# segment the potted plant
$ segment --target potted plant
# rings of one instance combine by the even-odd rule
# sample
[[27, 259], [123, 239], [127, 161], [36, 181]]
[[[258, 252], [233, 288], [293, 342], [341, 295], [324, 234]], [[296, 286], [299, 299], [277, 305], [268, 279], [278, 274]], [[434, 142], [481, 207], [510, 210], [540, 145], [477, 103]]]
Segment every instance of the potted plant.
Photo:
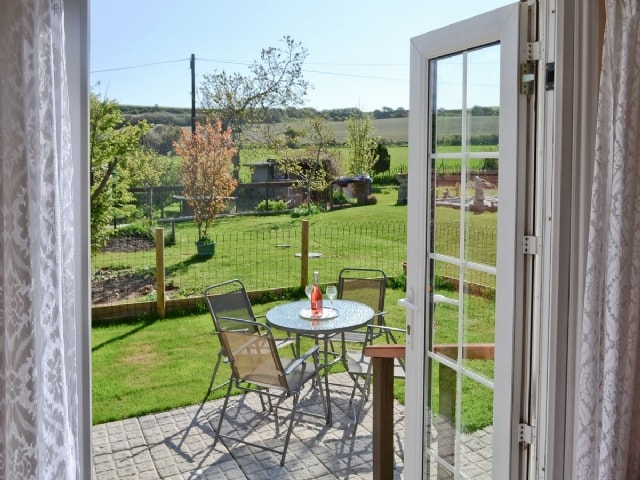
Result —
[[237, 186], [237, 181], [233, 178], [231, 161], [236, 151], [230, 127], [223, 131], [221, 120], [217, 119], [213, 122], [207, 117], [204, 125], [196, 123], [194, 133], [181, 131], [181, 144], [174, 143], [174, 147], [177, 154], [182, 157], [182, 167], [181, 176], [184, 198], [193, 211], [193, 217], [198, 229], [198, 240], [196, 244], [199, 256], [210, 257], [215, 253], [215, 243], [210, 239], [208, 231], [216, 216], [225, 210], [228, 204], [232, 199], [231, 195]]

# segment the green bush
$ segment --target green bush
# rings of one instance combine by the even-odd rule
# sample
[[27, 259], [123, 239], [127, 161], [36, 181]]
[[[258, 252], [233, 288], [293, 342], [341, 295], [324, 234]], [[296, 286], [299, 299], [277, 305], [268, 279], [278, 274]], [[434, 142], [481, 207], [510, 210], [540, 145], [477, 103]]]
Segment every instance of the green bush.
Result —
[[333, 204], [336, 205], [342, 205], [350, 203], [350, 201], [345, 195], [342, 189], [337, 189], [333, 191]]
[[118, 227], [111, 235], [111, 237], [122, 238], [146, 238], [144, 239], [154, 240], [154, 235], [150, 228], [141, 224], [131, 224], [122, 227]]
[[311, 204], [310, 208], [306, 203], [298, 207], [293, 210], [291, 214], [292, 218], [297, 218], [301, 216], [305, 216], [313, 214], [320, 213], [321, 211], [320, 207], [315, 204]]
[[287, 204], [284, 200], [262, 200], [256, 207], [256, 211], [281, 211], [286, 210], [289, 208]]

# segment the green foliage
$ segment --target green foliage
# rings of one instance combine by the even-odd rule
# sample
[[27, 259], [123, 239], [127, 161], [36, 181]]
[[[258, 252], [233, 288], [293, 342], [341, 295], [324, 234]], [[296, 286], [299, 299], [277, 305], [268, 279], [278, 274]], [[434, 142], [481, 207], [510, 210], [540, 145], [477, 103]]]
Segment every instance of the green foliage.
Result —
[[387, 282], [387, 287], [393, 289], [402, 291], [406, 291], [406, 273], [401, 274], [393, 277], [388, 277]]
[[280, 171], [287, 174], [288, 178], [295, 180], [294, 187], [303, 187], [306, 191], [306, 199], [309, 203], [314, 199], [313, 192], [324, 192], [328, 188], [330, 178], [336, 178], [340, 171], [336, 150], [331, 147], [335, 142], [335, 134], [324, 118], [320, 116], [307, 118], [303, 124], [302, 129], [297, 133], [303, 147], [296, 149], [289, 148], [289, 137], [285, 134], [268, 130], [263, 130], [263, 137], [270, 150], [279, 152], [280, 157], [277, 161]]
[[173, 125], [168, 125], [157, 123], [142, 138], [142, 143], [144, 145], [158, 154], [163, 155], [167, 155], [173, 152], [173, 144], [180, 139], [180, 127]]
[[[145, 120], [150, 124], [159, 125], [190, 127], [191, 123], [191, 109], [179, 107], [141, 106], [121, 105], [121, 110], [126, 121], [132, 124]], [[346, 108], [328, 109], [319, 111], [311, 107], [300, 107], [288, 106], [286, 107], [270, 107], [265, 111], [264, 122], [269, 123], [285, 123], [320, 115], [324, 116], [329, 122], [342, 122], [360, 110], [356, 108]], [[385, 120], [408, 119], [409, 111], [401, 107], [394, 109], [387, 107], [370, 112], [375, 120]], [[202, 122], [205, 118], [197, 117], [198, 121]]]
[[342, 189], [337, 189], [333, 190], [333, 204], [336, 205], [342, 205], [347, 204], [352, 202], [345, 196], [345, 195]]
[[141, 122], [134, 126], [124, 121], [117, 103], [106, 99], [100, 100], [97, 95], [90, 93], [90, 190], [91, 212], [91, 243], [94, 250], [103, 245], [109, 233], [109, 228], [113, 220], [131, 215], [135, 209], [131, 204], [134, 196], [128, 191], [137, 170], [136, 160], [140, 147], [140, 139], [149, 129], [147, 122]]
[[174, 246], [176, 243], [176, 239], [175, 230], [171, 230], [165, 231], [164, 238], [164, 246], [167, 247]]
[[493, 171], [497, 171], [498, 169], [498, 159], [496, 158], [485, 158], [483, 162], [482, 169], [483, 170]]
[[121, 238], [143, 238], [151, 240], [154, 240], [154, 235], [149, 227], [143, 225], [138, 223], [139, 224], [131, 224], [115, 229], [111, 235], [112, 237]]
[[345, 121], [346, 133], [345, 143], [348, 149], [349, 172], [353, 175], [360, 175], [371, 174], [373, 171], [373, 165], [376, 159], [375, 157], [377, 150], [378, 140], [374, 135], [374, 129], [372, 117], [366, 114], [359, 113], [355, 114]]
[[[499, 141], [498, 133], [494, 134], [478, 135], [471, 136], [469, 140], [469, 145], [497, 145]], [[454, 134], [450, 135], [443, 135], [437, 139], [439, 145], [453, 146], [460, 146], [462, 143], [462, 136], [459, 134]]]
[[284, 200], [262, 200], [256, 207], [256, 211], [279, 211], [288, 210], [289, 208], [287, 204]]
[[376, 145], [374, 156], [374, 161], [372, 169], [372, 174], [377, 174], [385, 172], [390, 169], [391, 159], [390, 155], [384, 141], [378, 141]]
[[305, 203], [298, 207], [297, 207], [292, 211], [291, 216], [293, 218], [297, 218], [302, 216], [306, 216], [322, 212], [319, 206], [315, 204], [309, 205]]

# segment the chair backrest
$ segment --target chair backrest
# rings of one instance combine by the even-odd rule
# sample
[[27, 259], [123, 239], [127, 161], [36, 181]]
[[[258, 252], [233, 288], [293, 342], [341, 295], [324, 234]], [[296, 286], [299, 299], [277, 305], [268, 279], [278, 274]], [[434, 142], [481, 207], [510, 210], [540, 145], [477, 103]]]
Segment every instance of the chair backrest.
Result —
[[375, 318], [376, 323], [383, 323], [383, 316], [378, 314], [384, 311], [384, 306], [386, 287], [386, 275], [383, 270], [378, 269], [347, 267], [340, 271], [338, 282], [338, 299], [358, 301], [371, 307], [376, 314]]
[[[207, 288], [204, 293], [204, 297], [210, 312], [213, 318], [217, 333], [221, 330], [217, 327], [219, 326], [228, 331], [227, 323], [231, 320], [232, 322], [237, 319], [252, 321], [256, 320], [251, 304], [244, 285], [239, 279], [234, 279], [225, 282], [213, 285]], [[245, 324], [244, 329], [248, 328]]]
[[220, 340], [227, 355], [234, 379], [265, 387], [274, 387], [288, 390], [288, 383], [278, 351], [277, 347], [270, 330], [267, 326], [253, 321], [225, 319], [224, 326], [214, 319]]

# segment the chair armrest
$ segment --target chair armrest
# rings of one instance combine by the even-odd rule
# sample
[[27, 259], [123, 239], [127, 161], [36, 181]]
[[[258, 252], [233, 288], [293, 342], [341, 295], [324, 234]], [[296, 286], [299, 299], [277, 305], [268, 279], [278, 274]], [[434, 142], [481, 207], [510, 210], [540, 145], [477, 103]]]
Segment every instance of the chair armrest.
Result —
[[319, 346], [315, 345], [302, 355], [298, 358], [295, 359], [292, 363], [288, 365], [284, 372], [287, 376], [289, 374], [311, 356], [317, 354], [319, 350]]
[[267, 332], [271, 335], [271, 328], [267, 324], [263, 323], [253, 320], [249, 320], [235, 317], [225, 316], [221, 316], [220, 319], [223, 320], [230, 320], [238, 323], [239, 324], [246, 324], [248, 328], [244, 329], [237, 328], [232, 330], [239, 332], [246, 331], [249, 329], [249, 326], [258, 328], [258, 330], [263, 330]]
[[395, 327], [386, 326], [380, 325], [370, 324], [366, 327], [370, 329], [375, 329], [394, 332], [402, 333], [406, 333], [406, 329]]

